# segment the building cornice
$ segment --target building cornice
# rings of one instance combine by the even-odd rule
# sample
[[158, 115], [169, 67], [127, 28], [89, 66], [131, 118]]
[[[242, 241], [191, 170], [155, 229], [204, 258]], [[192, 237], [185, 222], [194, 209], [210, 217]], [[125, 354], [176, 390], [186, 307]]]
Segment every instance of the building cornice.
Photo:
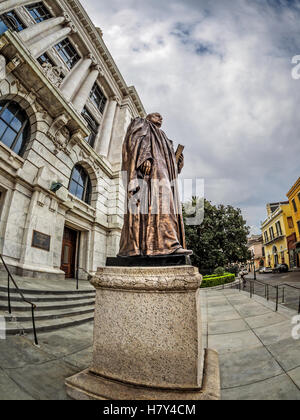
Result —
[[280, 215], [283, 214], [283, 210], [280, 206], [276, 211], [269, 216], [262, 224], [262, 229], [264, 229]]
[[287, 194], [287, 197], [290, 198], [294, 193], [295, 192], [299, 189], [300, 189], [300, 177], [299, 177], [295, 184], [292, 187]]

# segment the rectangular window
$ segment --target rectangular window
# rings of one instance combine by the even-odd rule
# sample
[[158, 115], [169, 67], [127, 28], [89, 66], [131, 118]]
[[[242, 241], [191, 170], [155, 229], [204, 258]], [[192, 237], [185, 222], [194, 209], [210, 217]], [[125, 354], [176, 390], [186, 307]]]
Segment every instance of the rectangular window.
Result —
[[299, 235], [300, 235], [300, 221], [297, 222]]
[[292, 217], [288, 217], [287, 219], [288, 223], [288, 227], [291, 229], [295, 228], [294, 227], [294, 225]]
[[103, 115], [105, 107], [107, 100], [97, 83], [95, 83], [92, 90], [89, 97]]
[[54, 68], [55, 64], [52, 59], [51, 59], [47, 53], [44, 53], [44, 54], [37, 58], [37, 61], [42, 65], [46, 63], [47, 63], [51, 64], [52, 68], [53, 66]]
[[99, 130], [99, 125], [91, 114], [87, 109], [85, 106], [82, 112], [82, 116], [84, 117], [88, 124], [88, 127], [91, 132], [91, 134], [84, 139], [92, 146], [90, 147], [94, 147], [95, 141], [96, 138]]
[[269, 240], [267, 230], [264, 234], [265, 238], [265, 239], [266, 244]]
[[279, 222], [277, 222], [276, 225], [277, 236], [282, 236], [282, 234], [281, 223]]
[[52, 16], [48, 9], [47, 8], [43, 3], [44, 2], [39, 2], [26, 6], [26, 8], [37, 24], [45, 20], [52, 18]]
[[274, 239], [274, 231], [272, 226], [269, 231], [270, 231], [270, 236], [271, 240]]
[[9, 29], [18, 32], [22, 31], [25, 27], [25, 26], [14, 11], [10, 11], [0, 16], [0, 35], [1, 35]]
[[55, 46], [56, 49], [59, 54], [69, 69], [72, 69], [80, 59], [80, 57], [76, 50], [73, 46], [68, 38], [66, 38]]
[[294, 211], [297, 212], [297, 208], [295, 200], [294, 199], [292, 200]]
[[300, 204], [300, 191], [298, 194], [298, 199]]

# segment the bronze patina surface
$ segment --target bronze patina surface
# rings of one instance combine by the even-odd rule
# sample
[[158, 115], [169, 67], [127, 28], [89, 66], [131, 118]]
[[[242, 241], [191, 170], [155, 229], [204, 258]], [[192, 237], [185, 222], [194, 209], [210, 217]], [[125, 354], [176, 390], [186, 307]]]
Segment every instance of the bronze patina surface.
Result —
[[177, 163], [173, 143], [160, 128], [163, 120], [159, 113], [149, 114], [146, 119], [136, 118], [129, 125], [123, 146], [123, 159], [122, 170], [127, 177], [125, 182], [127, 190], [127, 206], [121, 239], [119, 256], [123, 257], [168, 255], [175, 254], [188, 254], [192, 252], [185, 250], [185, 236], [182, 212], [178, 189], [178, 175], [184, 166], [184, 156], [180, 156]]

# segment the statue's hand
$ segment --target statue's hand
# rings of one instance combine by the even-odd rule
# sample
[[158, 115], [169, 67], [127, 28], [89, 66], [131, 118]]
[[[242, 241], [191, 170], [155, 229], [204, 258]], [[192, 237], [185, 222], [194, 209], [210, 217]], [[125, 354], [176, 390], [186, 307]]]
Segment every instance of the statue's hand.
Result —
[[141, 167], [141, 172], [142, 170], [143, 175], [148, 176], [150, 175], [152, 168], [152, 162], [149, 160], [148, 160], [144, 162]]

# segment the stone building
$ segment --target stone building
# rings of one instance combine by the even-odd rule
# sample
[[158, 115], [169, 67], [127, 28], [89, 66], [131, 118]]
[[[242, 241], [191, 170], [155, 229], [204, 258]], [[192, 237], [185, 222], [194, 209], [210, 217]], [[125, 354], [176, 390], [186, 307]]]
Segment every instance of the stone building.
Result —
[[292, 216], [292, 220], [290, 220], [291, 225], [295, 228], [293, 234], [288, 237], [289, 248], [290, 262], [290, 268], [300, 268], [300, 176], [298, 179], [288, 192], [287, 195], [290, 204]]
[[248, 245], [247, 243], [248, 249], [252, 256], [252, 260], [248, 261], [249, 265], [254, 261], [255, 269], [257, 270], [262, 266], [262, 262], [265, 263], [265, 258], [262, 235], [251, 235], [248, 239]]
[[1, 0], [0, 8], [0, 252], [14, 273], [47, 279], [56, 276], [72, 278], [78, 268], [82, 278], [86, 271], [95, 272], [99, 266], [104, 265], [107, 257], [116, 255], [123, 221], [123, 209], [124, 195], [120, 170], [122, 142], [128, 125], [133, 117], [145, 116], [144, 108], [134, 87], [128, 87], [103, 41], [101, 29], [95, 27], [78, 0], [41, 1]]
[[274, 268], [279, 264], [286, 264], [290, 267], [289, 253], [288, 242], [287, 238], [294, 233], [294, 228], [292, 224], [292, 215], [290, 206], [288, 201], [283, 202], [279, 202], [267, 204], [267, 219], [262, 224], [262, 234], [264, 242], [265, 256], [265, 262], [266, 266]]

